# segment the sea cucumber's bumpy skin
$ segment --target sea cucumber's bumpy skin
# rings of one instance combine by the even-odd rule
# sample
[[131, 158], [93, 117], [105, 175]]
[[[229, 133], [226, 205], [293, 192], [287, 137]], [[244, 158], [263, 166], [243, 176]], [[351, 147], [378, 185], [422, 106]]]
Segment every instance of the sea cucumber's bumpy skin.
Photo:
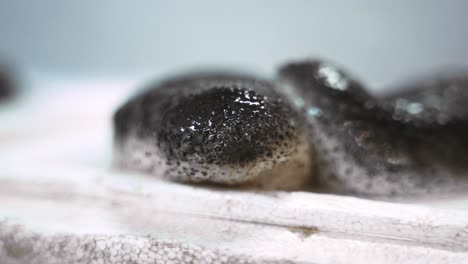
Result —
[[257, 181], [257, 186], [284, 189], [296, 189], [302, 187], [312, 178], [328, 191], [378, 196], [400, 195], [415, 195], [466, 190], [468, 178], [468, 107], [468, 78], [462, 76], [429, 80], [413, 85], [415, 89], [382, 98], [376, 98], [370, 95], [363, 86], [337, 67], [319, 60], [287, 64], [280, 69], [276, 85], [249, 77], [234, 75], [194, 75], [168, 81], [133, 99], [119, 110], [115, 116], [115, 126], [118, 163], [125, 167], [155, 171], [155, 167], [167, 178], [189, 182], [212, 182], [224, 184], [236, 184]]
[[366, 195], [408, 195], [461, 190], [466, 190], [468, 174], [468, 113], [465, 106], [468, 102], [468, 81], [457, 79], [446, 79], [432, 82], [428, 90], [418, 90], [381, 99], [375, 98], [366, 93], [364, 88], [345, 73], [332, 65], [317, 61], [307, 61], [289, 64], [281, 68], [278, 78], [284, 88], [283, 93], [301, 114], [311, 139], [317, 150], [317, 155], [320, 159], [319, 171], [320, 181], [337, 191], [352, 192]]
[[298, 124], [295, 113], [274, 90], [273, 84], [250, 77], [228, 74], [199, 74], [184, 76], [164, 82], [133, 98], [118, 110], [114, 117], [116, 154], [116, 163], [121, 167], [146, 171], [174, 180], [185, 182], [206, 182], [232, 185], [247, 183], [269, 189], [293, 189], [304, 185], [310, 178], [312, 167], [311, 150]]

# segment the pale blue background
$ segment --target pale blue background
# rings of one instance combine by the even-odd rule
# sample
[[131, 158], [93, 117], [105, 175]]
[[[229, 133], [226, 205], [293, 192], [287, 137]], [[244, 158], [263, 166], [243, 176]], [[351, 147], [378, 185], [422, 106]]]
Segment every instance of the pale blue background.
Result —
[[468, 1], [425, 1], [421, 0], [377, 1], [212, 1], [107, 1], [0, 0], [0, 55], [14, 62], [24, 71], [46, 72], [59, 75], [76, 74], [84, 76], [96, 74], [111, 76], [149, 72], [158, 75], [200, 65], [205, 66], [220, 65], [242, 67], [270, 75], [278, 65], [290, 59], [315, 56], [328, 58], [345, 66], [365, 81], [378, 88], [412, 75], [448, 66], [468, 66]]

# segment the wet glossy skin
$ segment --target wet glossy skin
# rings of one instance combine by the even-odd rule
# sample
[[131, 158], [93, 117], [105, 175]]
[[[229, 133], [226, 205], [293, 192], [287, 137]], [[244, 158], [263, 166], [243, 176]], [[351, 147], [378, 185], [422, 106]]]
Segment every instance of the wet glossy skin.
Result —
[[241, 88], [217, 87], [203, 93], [184, 98], [174, 107], [166, 110], [162, 119], [163, 126], [153, 127], [157, 131], [161, 149], [170, 159], [186, 160], [188, 153], [197, 152], [203, 160], [209, 163], [229, 163], [244, 163], [263, 155], [271, 155], [270, 147], [276, 138], [290, 136], [287, 131], [283, 132], [289, 126], [288, 121], [292, 112], [281, 103], [274, 102], [270, 103], [268, 99], [254, 91], [245, 90]]
[[332, 192], [385, 196], [394, 195], [415, 195], [465, 190], [468, 176], [468, 114], [464, 106], [468, 99], [468, 81], [460, 77], [415, 84], [415, 89], [383, 98], [375, 98], [367, 93], [367, 89], [334, 66], [323, 62], [308, 61], [289, 64], [281, 67], [275, 84], [242, 75], [214, 74], [184, 76], [167, 81], [130, 100], [115, 115], [117, 162], [122, 167], [153, 172], [163, 172], [162, 176], [173, 180], [189, 182], [208, 182], [232, 185], [250, 184], [261, 178], [276, 189], [286, 189], [290, 181], [293, 189], [307, 189], [305, 178], [315, 181], [315, 185]]

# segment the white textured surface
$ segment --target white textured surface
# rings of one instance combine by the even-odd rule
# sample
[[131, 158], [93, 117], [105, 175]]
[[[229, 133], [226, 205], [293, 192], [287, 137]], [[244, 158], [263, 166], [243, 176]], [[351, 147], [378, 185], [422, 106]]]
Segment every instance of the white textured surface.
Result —
[[[133, 239], [149, 240], [164, 244], [169, 242], [186, 247], [203, 247], [208, 252], [229, 252], [228, 256], [249, 256], [253, 258], [275, 260], [284, 259], [322, 263], [363, 263], [370, 259], [377, 263], [460, 263], [468, 260], [468, 213], [435, 210], [427, 208], [362, 200], [335, 196], [300, 193], [258, 194], [209, 190], [156, 181], [140, 175], [103, 175], [101, 179], [87, 183], [45, 182], [0, 180], [0, 215], [9, 221], [0, 223], [0, 240], [11, 246], [11, 234], [9, 241], [7, 234], [14, 228], [13, 224], [20, 224], [24, 229], [24, 235], [15, 238], [17, 244], [31, 243], [32, 237], [42, 245], [60, 242], [66, 244], [85, 239], [109, 241], [117, 240], [117, 244], [127, 244]], [[61, 255], [45, 245], [42, 253], [55, 258]], [[97, 257], [114, 263], [105, 254], [112, 251], [113, 245], [101, 249], [105, 253]], [[160, 252], [163, 248], [157, 248], [156, 252]], [[94, 242], [95, 248], [100, 246]], [[66, 255], [72, 259], [73, 255]]]

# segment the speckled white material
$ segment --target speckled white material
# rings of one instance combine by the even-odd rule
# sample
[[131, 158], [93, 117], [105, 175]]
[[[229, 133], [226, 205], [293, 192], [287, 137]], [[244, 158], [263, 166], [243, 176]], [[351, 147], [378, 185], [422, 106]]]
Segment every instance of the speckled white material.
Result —
[[162, 263], [166, 264], [181, 263], [248, 263], [263, 262], [263, 260], [256, 260], [247, 256], [237, 256], [218, 250], [211, 250], [196, 246], [191, 246], [179, 242], [165, 241], [159, 241], [155, 238], [150, 236], [120, 235], [54, 235], [46, 236], [22, 229], [21, 227], [2, 222], [0, 226], [0, 260], [4, 263], [87, 263], [95, 264], [106, 263]]
[[[298, 192], [254, 192], [195, 187], [162, 181], [142, 175], [118, 172], [110, 169], [111, 138], [108, 120], [116, 99], [90, 101], [70, 96], [68, 109], [75, 109], [87, 101], [90, 114], [64, 112], [48, 109], [39, 104], [21, 112], [9, 113], [0, 126], [0, 264], [47, 263], [243, 263], [286, 263], [420, 263], [468, 263], [468, 212], [394, 203], [372, 201], [348, 197]], [[406, 201], [444, 206], [448, 204], [438, 201]], [[459, 207], [463, 207], [463, 198], [459, 198]]]
[[[174, 263], [213, 263], [222, 257], [228, 258], [226, 263], [238, 263], [239, 258], [255, 262], [285, 261], [321, 263], [362, 263], [371, 258], [376, 263], [458, 263], [468, 261], [468, 213], [440, 210], [421, 207], [370, 201], [336, 196], [302, 193], [256, 193], [209, 190], [159, 181], [139, 175], [102, 174], [100, 180], [84, 183], [56, 181], [52, 183], [37, 181], [30, 182], [2, 179], [0, 187], [0, 213], [3, 220], [0, 224], [0, 240], [3, 246], [2, 259], [15, 259], [21, 263], [88, 263], [91, 259], [114, 264], [127, 257], [129, 261], [124, 263], [147, 263], [147, 256], [154, 262], [158, 254], [165, 257], [171, 247], [182, 255]], [[184, 258], [196, 260], [184, 262]]]

